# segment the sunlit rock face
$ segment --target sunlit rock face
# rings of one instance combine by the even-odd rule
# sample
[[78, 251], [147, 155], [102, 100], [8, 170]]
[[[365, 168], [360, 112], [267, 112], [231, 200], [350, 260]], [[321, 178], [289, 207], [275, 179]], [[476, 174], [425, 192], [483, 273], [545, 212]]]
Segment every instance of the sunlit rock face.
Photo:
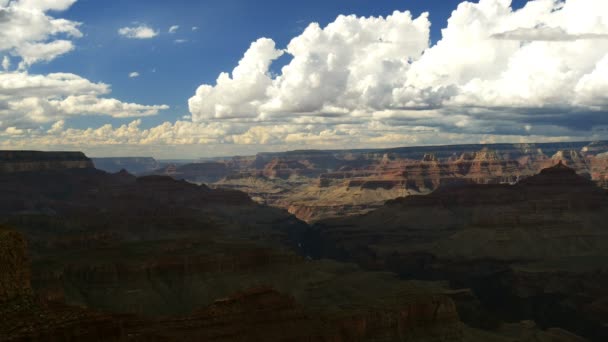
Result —
[[[379, 208], [388, 200], [411, 195], [427, 194], [447, 184], [513, 184], [560, 162], [601, 186], [607, 186], [606, 176], [608, 172], [608, 144], [601, 142], [564, 143], [464, 145], [397, 148], [384, 150], [298, 151], [279, 153], [261, 153], [254, 157], [247, 158], [239, 157], [217, 162], [225, 165], [223, 178], [210, 186], [240, 190], [249, 194], [255, 201], [288, 210], [302, 220], [312, 222], [335, 217], [361, 214]], [[201, 170], [186, 176], [176, 174], [172, 177], [198, 181], [206, 177], [216, 177], [221, 173]]]

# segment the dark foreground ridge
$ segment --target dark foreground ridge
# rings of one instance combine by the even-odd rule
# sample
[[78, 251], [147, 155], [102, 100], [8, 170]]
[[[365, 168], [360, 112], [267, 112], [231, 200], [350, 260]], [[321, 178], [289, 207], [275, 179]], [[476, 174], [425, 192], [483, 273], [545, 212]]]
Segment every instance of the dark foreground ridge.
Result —
[[[472, 292], [461, 286], [452, 289], [442, 282], [399, 279], [395, 274], [363, 269], [356, 265], [330, 260], [311, 260], [312, 252], [337, 251], [325, 234], [318, 235], [308, 226], [284, 211], [255, 203], [239, 191], [213, 189], [162, 176], [135, 177], [125, 172], [111, 174], [91, 168], [60, 168], [6, 173], [0, 173], [0, 223], [10, 228], [0, 232], [0, 341], [125, 341], [247, 341], [270, 340], [310, 341], [530, 341], [582, 341], [578, 337], [561, 329], [561, 324], [537, 326], [532, 322], [503, 323], [496, 320], [492, 328], [477, 323], [477, 329], [463, 323], [461, 318], [486, 313], [472, 303], [469, 312], [456, 307], [463, 297], [470, 304], [476, 300]], [[339, 258], [348, 256], [350, 243], [370, 232], [345, 238]], [[356, 243], [389, 250], [393, 245], [381, 245], [382, 240], [376, 237], [372, 241], [365, 239]], [[357, 248], [351, 259], [360, 262], [367, 250]]]

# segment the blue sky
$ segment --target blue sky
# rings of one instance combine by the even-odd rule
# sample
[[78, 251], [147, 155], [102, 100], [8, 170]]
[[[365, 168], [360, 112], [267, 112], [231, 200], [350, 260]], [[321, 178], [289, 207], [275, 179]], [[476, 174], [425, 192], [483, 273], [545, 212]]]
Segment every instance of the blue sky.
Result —
[[134, 0], [0, 0], [0, 149], [82, 150], [94, 156], [150, 155], [163, 158], [191, 158], [307, 148], [328, 149], [388, 147], [461, 143], [526, 142], [608, 139], [608, 2], [604, 0], [344, 0], [299, 2], [272, 0], [255, 1], [235, 0], [186, 1]]

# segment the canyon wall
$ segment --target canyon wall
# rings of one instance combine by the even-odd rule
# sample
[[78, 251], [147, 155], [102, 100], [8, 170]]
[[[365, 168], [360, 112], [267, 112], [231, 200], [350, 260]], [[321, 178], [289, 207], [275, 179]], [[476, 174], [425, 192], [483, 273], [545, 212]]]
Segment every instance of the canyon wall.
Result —
[[50, 152], [28, 151], [0, 151], [0, 173], [29, 172], [51, 170], [74, 169], [94, 168], [92, 161], [81, 152]]

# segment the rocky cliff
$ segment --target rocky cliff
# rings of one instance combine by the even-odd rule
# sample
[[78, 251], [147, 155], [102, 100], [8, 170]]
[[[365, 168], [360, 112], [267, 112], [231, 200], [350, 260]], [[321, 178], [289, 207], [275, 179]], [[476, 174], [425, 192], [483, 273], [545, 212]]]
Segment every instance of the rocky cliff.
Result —
[[[12, 227], [27, 239], [32, 261], [31, 281], [36, 297], [27, 294], [14, 297], [22, 278], [27, 285], [27, 268], [3, 278], [9, 304], [0, 304], [0, 340], [19, 341], [99, 341], [117, 341], [264, 340], [341, 341], [374, 340], [397, 341], [505, 341], [504, 335], [497, 330], [484, 332], [462, 325], [456, 304], [464, 292], [467, 303], [474, 302], [462, 288], [449, 289], [445, 283], [401, 279], [390, 273], [363, 269], [356, 265], [330, 260], [315, 260], [315, 256], [330, 254], [380, 268], [393, 262], [400, 267], [425, 259], [389, 253], [386, 259], [384, 251], [409, 250], [399, 245], [404, 237], [424, 236], [422, 231], [399, 235], [384, 230], [397, 228], [388, 221], [376, 232], [363, 229], [351, 231], [348, 225], [332, 230], [342, 241], [328, 240], [329, 232], [313, 229], [282, 210], [259, 205], [239, 191], [216, 189], [162, 176], [136, 177], [125, 172], [111, 174], [88, 168], [0, 174], [0, 222]], [[19, 270], [23, 248], [13, 249], [23, 240], [9, 232], [9, 252], [0, 250], [0, 256], [7, 256], [6, 269]], [[510, 331], [512, 335], [523, 341], [549, 334], [541, 328], [524, 338]], [[428, 212], [421, 203], [416, 212], [436, 220], [443, 216]], [[602, 300], [587, 305], [589, 312], [602, 312]], [[385, 187], [384, 181], [360, 186], [368, 191]], [[456, 248], [446, 248], [446, 255], [464, 253]], [[594, 209], [585, 205], [572, 204], [572, 208]], [[603, 241], [594, 235], [594, 239], [600, 245]], [[443, 260], [435, 265], [446, 267]], [[542, 200], [535, 205], [542, 210]]]
[[8, 301], [16, 297], [26, 296], [31, 294], [30, 274], [28, 269], [30, 269], [25, 240], [20, 234], [2, 227], [0, 227], [0, 302]]
[[608, 259], [608, 234], [605, 223], [608, 218], [608, 194], [587, 178], [579, 175], [562, 162], [515, 184], [452, 184], [440, 187], [430, 195], [409, 197], [389, 201], [384, 207], [362, 216], [322, 221], [317, 227], [323, 255], [354, 261], [369, 269], [386, 269], [394, 271], [406, 278], [449, 280], [453, 286], [471, 288], [490, 311], [486, 316], [496, 315], [507, 320], [534, 319], [545, 327], [557, 326], [571, 330], [598, 341], [608, 338], [603, 302], [607, 293], [603, 289], [608, 288], [605, 263]]
[[193, 174], [175, 176], [192, 181], [199, 181], [207, 176], [206, 181], [213, 181], [223, 173], [223, 177], [212, 186], [241, 190], [249, 194], [259, 202], [286, 209], [308, 223], [333, 217], [361, 214], [380, 207], [388, 200], [409, 195], [428, 194], [443, 185], [458, 183], [491, 184], [511, 184], [537, 173], [541, 170], [556, 164], [560, 161], [601, 186], [607, 187], [608, 159], [605, 155], [608, 150], [606, 142], [575, 142], [571, 143], [464, 145], [412, 147], [381, 150], [301, 151], [258, 154], [254, 160], [238, 157], [221, 161], [225, 166], [221, 172], [200, 170]]
[[28, 151], [0, 151], [0, 173], [31, 172], [50, 170], [79, 169], [94, 168], [92, 161], [80, 152], [50, 152]]

